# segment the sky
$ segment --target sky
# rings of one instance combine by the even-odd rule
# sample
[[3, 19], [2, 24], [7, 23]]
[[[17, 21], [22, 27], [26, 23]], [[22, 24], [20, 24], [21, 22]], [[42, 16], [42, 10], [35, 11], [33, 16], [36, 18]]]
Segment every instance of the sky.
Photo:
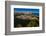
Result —
[[39, 13], [39, 9], [35, 9], [29, 8], [14, 8], [14, 11], [17, 12], [30, 12], [35, 13]]

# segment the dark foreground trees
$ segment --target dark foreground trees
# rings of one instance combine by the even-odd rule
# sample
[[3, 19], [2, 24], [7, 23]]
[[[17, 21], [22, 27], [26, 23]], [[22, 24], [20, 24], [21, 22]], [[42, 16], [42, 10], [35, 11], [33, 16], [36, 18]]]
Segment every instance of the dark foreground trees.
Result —
[[26, 19], [28, 20], [16, 19], [14, 21], [14, 27], [38, 27], [39, 25], [39, 20], [34, 19], [30, 20]]

